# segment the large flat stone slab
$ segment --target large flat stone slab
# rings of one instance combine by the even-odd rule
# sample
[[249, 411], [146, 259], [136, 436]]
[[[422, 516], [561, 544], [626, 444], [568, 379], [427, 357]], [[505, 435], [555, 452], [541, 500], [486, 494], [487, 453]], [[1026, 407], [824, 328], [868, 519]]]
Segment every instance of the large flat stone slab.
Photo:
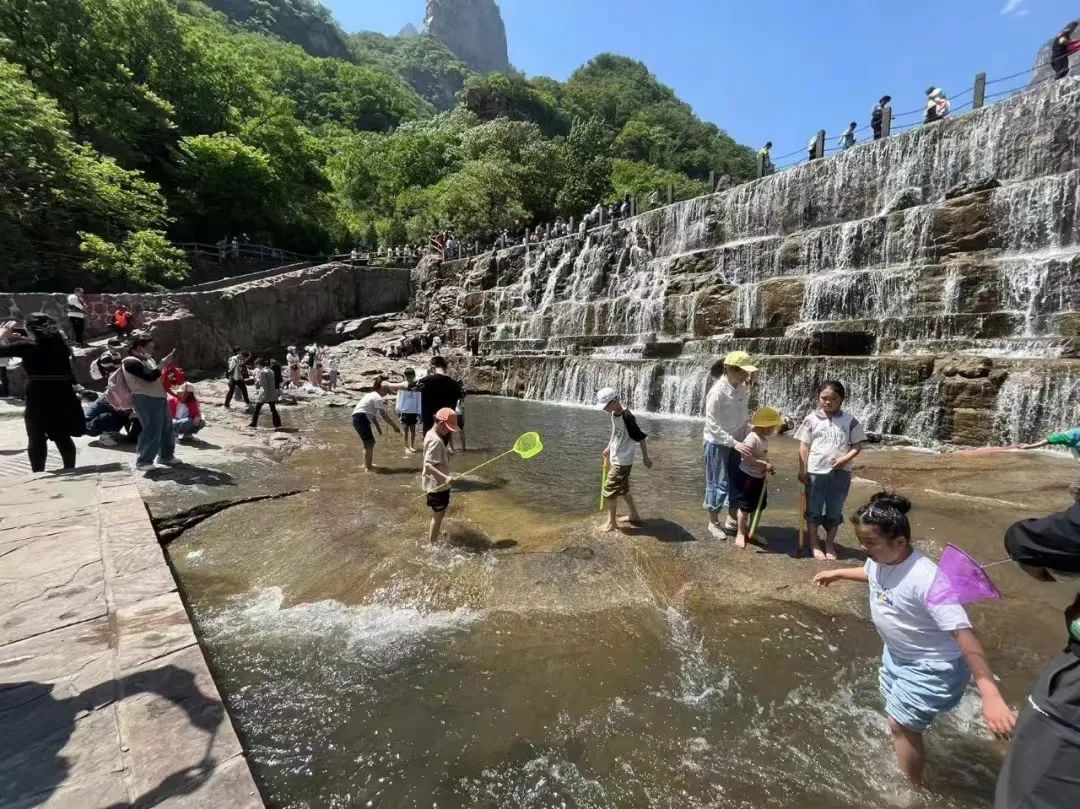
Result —
[[[114, 454], [83, 448], [79, 461], [101, 462], [74, 475], [14, 474], [0, 479], [0, 809], [114, 809], [156, 806], [226, 809], [263, 806], [230, 719], [211, 676], [133, 476], [115, 463]], [[0, 446], [23, 443], [22, 422], [0, 418]]]
[[178, 593], [171, 592], [126, 606], [119, 607], [115, 610], [117, 671], [124, 674], [143, 667], [149, 662], [197, 644], [196, 639], [185, 609]]
[[14, 803], [34, 797], [42, 798], [60, 791], [65, 783], [76, 783], [95, 792], [111, 791], [110, 784], [118, 781], [123, 770], [116, 717], [111, 705], [77, 719], [72, 709], [62, 718], [66, 721], [54, 723], [53, 732], [9, 751], [0, 760], [0, 795], [2, 800]]
[[107, 611], [104, 586], [104, 573], [102, 560], [98, 557], [77, 566], [72, 572], [69, 568], [51, 570], [41, 574], [21, 579], [7, 579], [0, 583], [0, 644], [6, 643], [106, 615]]
[[243, 751], [214, 684], [200, 649], [194, 646], [160, 659], [121, 678], [123, 698], [117, 705], [120, 733], [124, 744], [127, 782], [132, 794], [147, 794], [179, 773], [201, 771], [241, 755]]

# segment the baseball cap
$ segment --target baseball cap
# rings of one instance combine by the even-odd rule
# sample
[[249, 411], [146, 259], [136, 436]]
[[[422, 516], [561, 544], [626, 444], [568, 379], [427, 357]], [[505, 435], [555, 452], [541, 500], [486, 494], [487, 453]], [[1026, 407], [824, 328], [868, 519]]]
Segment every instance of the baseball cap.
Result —
[[756, 372], [759, 369], [751, 363], [751, 359], [749, 354], [743, 351], [732, 351], [724, 358], [724, 365], [736, 367], [750, 373]]
[[762, 407], [755, 411], [751, 420], [751, 425], [755, 427], [778, 427], [784, 425], [784, 420], [782, 415], [779, 410], [769, 407]]
[[450, 431], [455, 432], [459, 431], [458, 419], [455, 411], [451, 408], [446, 407], [437, 411], [435, 415], [435, 420], [444, 424]]
[[605, 387], [598, 392], [596, 398], [597, 404], [600, 409], [604, 409], [609, 404], [618, 398], [618, 392], [615, 388], [609, 387]]

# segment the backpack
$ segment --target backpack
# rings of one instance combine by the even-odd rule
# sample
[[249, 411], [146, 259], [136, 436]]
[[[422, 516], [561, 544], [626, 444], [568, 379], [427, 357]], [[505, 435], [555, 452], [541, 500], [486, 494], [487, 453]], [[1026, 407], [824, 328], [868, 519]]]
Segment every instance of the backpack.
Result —
[[114, 409], [121, 411], [131, 410], [133, 406], [133, 398], [122, 368], [118, 368], [109, 377], [105, 393], [105, 398]]

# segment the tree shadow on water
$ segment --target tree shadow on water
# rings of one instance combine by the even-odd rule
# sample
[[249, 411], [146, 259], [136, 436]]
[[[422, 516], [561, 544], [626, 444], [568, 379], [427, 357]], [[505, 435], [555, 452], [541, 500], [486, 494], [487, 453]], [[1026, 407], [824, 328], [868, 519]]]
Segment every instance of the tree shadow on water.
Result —
[[92, 712], [141, 693], [155, 693], [185, 712], [190, 725], [206, 735], [206, 747], [201, 760], [189, 766], [181, 767], [163, 778], [159, 783], [131, 801], [112, 804], [102, 809], [153, 806], [170, 797], [191, 794], [207, 781], [218, 762], [211, 755], [213, 743], [225, 717], [225, 709], [218, 698], [202, 693], [191, 671], [171, 665], [167, 665], [99, 683], [68, 698], [56, 698], [54, 684], [32, 681], [0, 683], [0, 794], [27, 809], [44, 805], [62, 787], [70, 772], [69, 760], [62, 754], [79, 722], [84, 722]]

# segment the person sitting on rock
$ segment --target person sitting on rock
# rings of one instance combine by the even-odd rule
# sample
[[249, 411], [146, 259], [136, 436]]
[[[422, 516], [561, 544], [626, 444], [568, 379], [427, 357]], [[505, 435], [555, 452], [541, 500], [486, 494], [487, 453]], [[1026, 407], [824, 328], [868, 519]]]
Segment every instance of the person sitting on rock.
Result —
[[168, 405], [173, 425], [173, 429], [178, 441], [184, 442], [189, 440], [205, 426], [201, 413], [201, 408], [196, 396], [194, 386], [189, 382], [184, 382], [168, 394]]
[[134, 328], [134, 316], [129, 312], [124, 304], [118, 304], [111, 321], [110, 327], [118, 336], [123, 337], [129, 334]]

